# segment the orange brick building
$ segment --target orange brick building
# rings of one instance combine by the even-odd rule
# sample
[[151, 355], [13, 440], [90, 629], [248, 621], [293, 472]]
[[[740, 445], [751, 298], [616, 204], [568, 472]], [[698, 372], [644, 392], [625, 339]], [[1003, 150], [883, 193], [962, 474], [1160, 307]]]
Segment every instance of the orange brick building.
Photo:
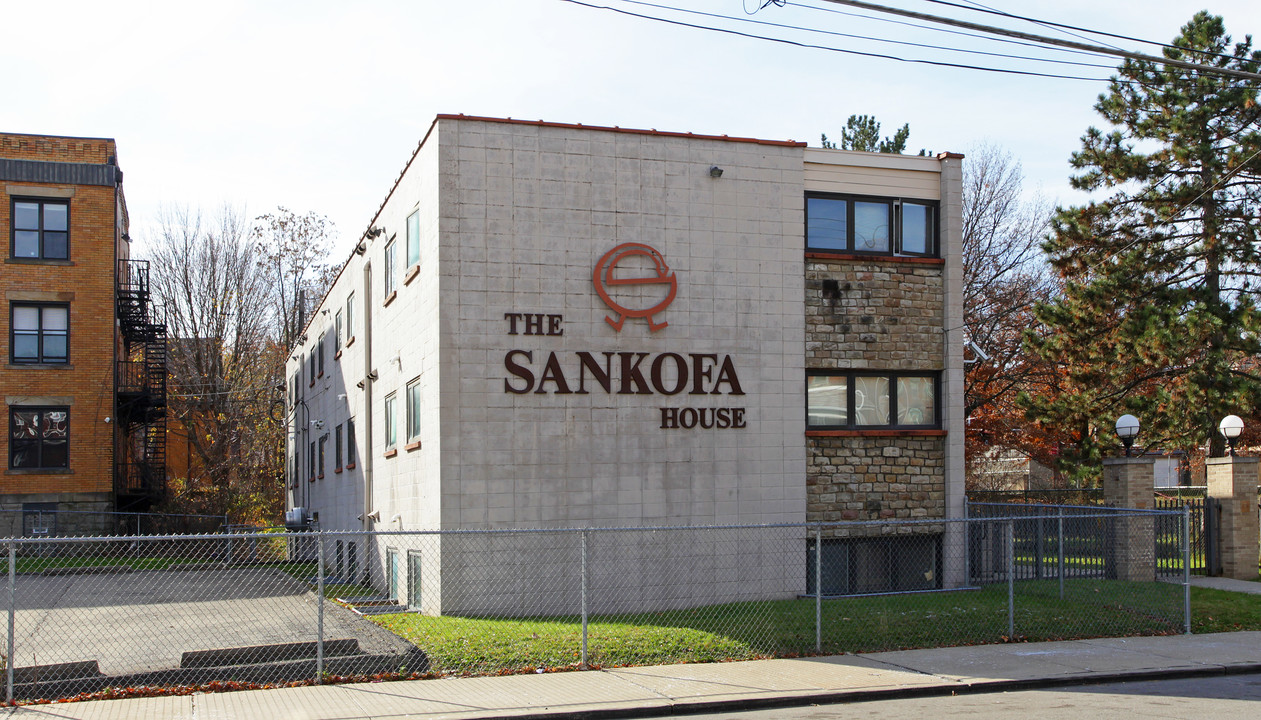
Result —
[[5, 305], [0, 324], [7, 347], [0, 374], [6, 425], [6, 465], [0, 491], [0, 534], [78, 534], [113, 529], [113, 510], [146, 508], [160, 496], [165, 485], [162, 435], [165, 401], [165, 329], [151, 313], [146, 264], [130, 260], [127, 213], [114, 140], [0, 133], [0, 234], [8, 244], [0, 279]]

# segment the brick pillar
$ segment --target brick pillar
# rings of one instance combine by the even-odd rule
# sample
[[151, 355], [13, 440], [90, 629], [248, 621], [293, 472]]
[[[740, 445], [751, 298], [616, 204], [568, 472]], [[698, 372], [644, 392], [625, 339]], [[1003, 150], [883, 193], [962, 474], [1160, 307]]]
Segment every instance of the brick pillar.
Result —
[[1247, 580], [1256, 580], [1258, 576], [1258, 549], [1259, 537], [1256, 501], [1260, 465], [1257, 457], [1206, 458], [1208, 497], [1221, 500], [1220, 535], [1223, 576]]
[[[1154, 518], [1150, 516], [1130, 516], [1116, 519], [1113, 546], [1108, 554], [1110, 576], [1114, 573], [1117, 580], [1150, 582], [1155, 580], [1155, 547]], [[1122, 457], [1103, 459], [1103, 480], [1105, 501], [1108, 507], [1151, 510], [1154, 505], [1154, 457]]]

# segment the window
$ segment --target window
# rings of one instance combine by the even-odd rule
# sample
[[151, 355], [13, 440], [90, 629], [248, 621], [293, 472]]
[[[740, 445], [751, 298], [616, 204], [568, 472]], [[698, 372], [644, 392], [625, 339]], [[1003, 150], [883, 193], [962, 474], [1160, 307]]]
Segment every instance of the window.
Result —
[[418, 210], [409, 215], [406, 222], [406, 260], [407, 268], [416, 265], [420, 262], [419, 212]]
[[68, 407], [22, 407], [10, 407], [10, 468], [68, 468]]
[[354, 321], [355, 317], [354, 312], [354, 294], [353, 292], [348, 295], [346, 303], [346, 334], [347, 340], [354, 337], [355, 328]]
[[343, 327], [343, 315], [342, 310], [339, 309], [335, 314], [334, 347], [335, 352], [339, 352], [341, 348]]
[[318, 439], [317, 478], [324, 478], [324, 472], [326, 456], [326, 446], [328, 438], [328, 434], [324, 434]]
[[314, 349], [308, 359], [308, 370], [309, 384], [313, 386], [316, 379], [316, 354]]
[[354, 423], [353, 419], [349, 419], [346, 424], [346, 467], [354, 467], [356, 460], [356, 438], [354, 430]]
[[397, 443], [397, 424], [395, 418], [395, 411], [396, 395], [392, 393], [385, 398], [384, 405], [384, 421], [386, 448], [390, 449], [395, 447]]
[[317, 377], [323, 377], [325, 370], [325, 335], [321, 335], [318, 341], [317, 349], [318, 359], [318, 373]]
[[407, 386], [406, 405], [407, 438], [409, 443], [419, 440], [421, 428], [421, 419], [420, 415], [421, 405], [421, 389], [419, 377]]
[[941, 425], [937, 414], [938, 374], [852, 372], [827, 370], [810, 372], [807, 378], [807, 427], [812, 428], [935, 428]]
[[335, 472], [340, 472], [343, 468], [343, 426], [339, 424], [335, 427], [334, 436], [334, 444]]
[[806, 199], [806, 246], [807, 250], [897, 255], [933, 256], [937, 254], [937, 202], [856, 196], [808, 195]]
[[12, 256], [16, 258], [55, 259], [68, 260], [69, 203], [63, 200], [14, 199], [12, 207]]
[[315, 480], [316, 456], [316, 443], [313, 439], [309, 444], [308, 467], [308, 480], [312, 482]]
[[396, 243], [394, 238], [390, 238], [392, 239], [386, 244], [384, 252], [384, 293], [387, 300], [396, 289]]
[[11, 307], [11, 361], [15, 363], [66, 363], [68, 359], [68, 305], [19, 304], [15, 302]]

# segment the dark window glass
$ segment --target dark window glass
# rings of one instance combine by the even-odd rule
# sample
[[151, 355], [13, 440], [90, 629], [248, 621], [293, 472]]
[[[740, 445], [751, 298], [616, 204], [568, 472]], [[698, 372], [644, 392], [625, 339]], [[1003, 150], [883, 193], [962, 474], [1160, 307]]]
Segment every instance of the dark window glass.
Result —
[[346, 426], [346, 461], [347, 465], [353, 465], [356, 461], [356, 438], [354, 430], [354, 424], [353, 419], [347, 421]]
[[343, 466], [343, 426], [338, 424], [335, 428], [334, 439], [334, 446], [335, 466], [339, 471]]
[[807, 235], [809, 247], [813, 249], [836, 250], [843, 251], [848, 249], [848, 213], [849, 201], [829, 198], [807, 198]]
[[68, 468], [68, 408], [44, 408], [10, 407], [10, 468]]
[[937, 203], [930, 201], [905, 201], [893, 198], [877, 198], [853, 196], [808, 196], [806, 200], [806, 246], [808, 250], [881, 254], [890, 255], [898, 254], [932, 256], [937, 254], [937, 225], [936, 221]]
[[914, 254], [927, 255], [933, 252], [932, 240], [934, 224], [933, 207], [927, 205], [904, 202], [902, 208], [901, 252], [908, 254]]
[[62, 200], [27, 200], [13, 200], [12, 209], [12, 257], [23, 258], [68, 259], [69, 215], [69, 202]]

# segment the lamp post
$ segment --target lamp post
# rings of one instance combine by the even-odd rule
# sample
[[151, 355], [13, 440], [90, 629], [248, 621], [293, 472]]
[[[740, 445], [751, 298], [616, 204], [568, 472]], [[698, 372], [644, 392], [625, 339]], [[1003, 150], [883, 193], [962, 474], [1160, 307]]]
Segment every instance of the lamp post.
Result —
[[1219, 431], [1227, 440], [1231, 457], [1235, 457], [1235, 441], [1241, 435], [1244, 425], [1240, 417], [1232, 414], [1224, 418], [1219, 425]]
[[1127, 457], [1131, 457], [1131, 449], [1135, 438], [1139, 432], [1140, 428], [1140, 423], [1137, 417], [1130, 414], [1126, 414], [1117, 419], [1115, 429], [1117, 435], [1125, 447]]

